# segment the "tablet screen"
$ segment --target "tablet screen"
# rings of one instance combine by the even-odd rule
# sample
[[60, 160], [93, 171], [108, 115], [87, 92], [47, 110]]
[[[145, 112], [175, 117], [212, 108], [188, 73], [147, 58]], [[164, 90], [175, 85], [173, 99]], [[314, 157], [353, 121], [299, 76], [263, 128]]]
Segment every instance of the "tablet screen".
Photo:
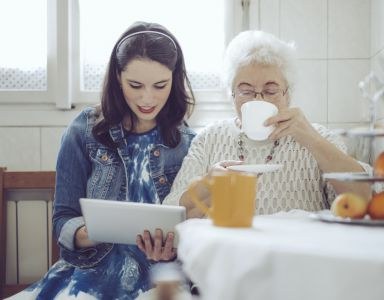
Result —
[[178, 240], [177, 232], [175, 230], [175, 226], [186, 219], [186, 211], [184, 206], [175, 206], [132, 202], [109, 200], [81, 198], [80, 203], [88, 233], [90, 239], [97, 242], [120, 243], [125, 244], [136, 244], [136, 238], [137, 234], [142, 234], [144, 230], [148, 230], [152, 236], [157, 228], [162, 229], [164, 237], [169, 232], [175, 232], [175, 238], [174, 247], [176, 247]]

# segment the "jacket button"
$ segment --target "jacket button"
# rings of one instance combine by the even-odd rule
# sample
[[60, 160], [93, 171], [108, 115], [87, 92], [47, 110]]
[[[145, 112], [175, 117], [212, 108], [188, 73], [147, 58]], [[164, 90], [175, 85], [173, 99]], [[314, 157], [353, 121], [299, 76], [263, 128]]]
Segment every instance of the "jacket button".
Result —
[[163, 176], [159, 178], [159, 183], [161, 184], [165, 184], [166, 182], [165, 176], [164, 178]]
[[160, 152], [157, 148], [156, 150], [154, 150], [153, 154], [155, 155], [153, 156], [159, 157], [160, 156]]
[[108, 156], [105, 154], [104, 155], [103, 154], [101, 158], [103, 161], [107, 161], [108, 160]]

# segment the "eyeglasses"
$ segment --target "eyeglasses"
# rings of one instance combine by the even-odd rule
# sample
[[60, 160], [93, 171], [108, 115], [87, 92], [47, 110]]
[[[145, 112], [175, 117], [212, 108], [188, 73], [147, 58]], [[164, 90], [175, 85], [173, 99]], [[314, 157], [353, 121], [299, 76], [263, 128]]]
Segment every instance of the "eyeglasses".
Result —
[[273, 88], [269, 88], [265, 89], [260, 92], [256, 92], [254, 88], [239, 88], [232, 92], [232, 96], [235, 97], [239, 98], [241, 100], [248, 100], [252, 99], [257, 98], [257, 95], [260, 95], [263, 100], [267, 100], [274, 101], [279, 99], [284, 96], [287, 92], [288, 91], [288, 87], [284, 90], [285, 89]]

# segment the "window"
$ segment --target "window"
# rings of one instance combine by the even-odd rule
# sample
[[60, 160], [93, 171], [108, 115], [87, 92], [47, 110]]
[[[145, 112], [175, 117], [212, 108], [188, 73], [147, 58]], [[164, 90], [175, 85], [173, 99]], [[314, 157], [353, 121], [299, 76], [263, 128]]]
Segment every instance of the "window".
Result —
[[132, 5], [132, 1], [120, 0], [99, 1], [91, 0], [80, 0], [80, 30], [81, 76], [81, 89], [87, 91], [99, 91], [107, 60], [114, 44], [122, 32], [133, 22], [139, 20], [159, 23], [167, 27], [178, 39], [184, 52], [188, 71], [194, 89], [219, 89], [219, 81], [218, 74], [225, 42], [224, 21], [224, 0], [197, 0], [189, 1], [167, 0], [141, 0]]
[[114, 44], [119, 36], [129, 25], [138, 20], [160, 23], [165, 26], [176, 36], [184, 52], [188, 74], [195, 92], [204, 94], [220, 90], [220, 70], [223, 52], [226, 42], [236, 32], [234, 19], [237, 10], [232, 8], [241, 6], [241, 0], [160, 0], [139, 0], [135, 1], [119, 0], [3, 0], [0, 4], [0, 30], [3, 41], [0, 50], [0, 103], [55, 103], [58, 108], [70, 109], [72, 103], [98, 102], [99, 93], [107, 61]]
[[3, 4], [7, 9], [0, 8], [0, 35], [2, 40], [0, 50], [0, 90], [47, 90], [47, 70], [46, 66], [47, 58], [47, 17], [46, 13], [47, 9], [45, 0], [36, 0], [32, 1], [26, 0], [3, 0]]

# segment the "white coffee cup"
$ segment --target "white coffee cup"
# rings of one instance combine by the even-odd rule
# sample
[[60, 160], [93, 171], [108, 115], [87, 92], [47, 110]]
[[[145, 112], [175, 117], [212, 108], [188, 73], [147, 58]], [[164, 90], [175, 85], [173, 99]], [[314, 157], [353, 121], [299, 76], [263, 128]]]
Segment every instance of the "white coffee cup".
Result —
[[249, 101], [245, 103], [241, 106], [242, 122], [242, 130], [250, 139], [257, 140], [263, 140], [267, 139], [274, 129], [274, 126], [263, 126], [264, 122], [269, 118], [277, 114], [279, 109], [273, 104], [269, 102], [256, 100], [254, 101]]

